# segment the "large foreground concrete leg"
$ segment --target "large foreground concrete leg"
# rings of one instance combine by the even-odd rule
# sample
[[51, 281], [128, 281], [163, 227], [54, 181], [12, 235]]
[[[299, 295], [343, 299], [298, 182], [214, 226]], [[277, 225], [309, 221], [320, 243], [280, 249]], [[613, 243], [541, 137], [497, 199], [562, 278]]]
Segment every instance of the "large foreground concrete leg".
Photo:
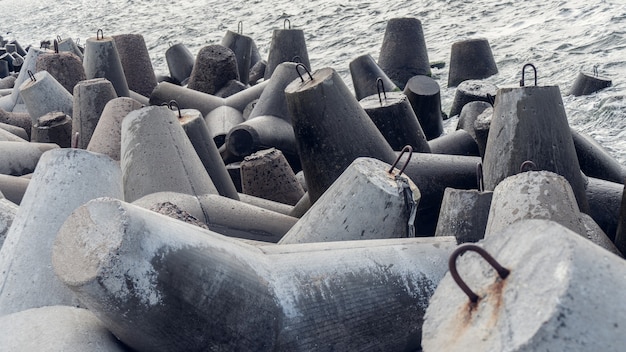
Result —
[[57, 274], [122, 342], [137, 350], [164, 351], [246, 350], [263, 351], [349, 350], [414, 350], [419, 348], [422, 318], [428, 299], [445, 271], [444, 262], [454, 245], [454, 239], [407, 239], [356, 241], [326, 244], [251, 246], [117, 200], [101, 199], [88, 203], [76, 211], [60, 230], [55, 244], [53, 264]]

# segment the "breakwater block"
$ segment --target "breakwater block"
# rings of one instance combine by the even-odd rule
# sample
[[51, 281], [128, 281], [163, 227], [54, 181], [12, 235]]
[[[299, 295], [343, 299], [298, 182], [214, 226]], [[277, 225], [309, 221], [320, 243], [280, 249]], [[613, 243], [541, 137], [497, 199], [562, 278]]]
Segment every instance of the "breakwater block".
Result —
[[[626, 306], [614, 303], [614, 298], [626, 289], [626, 283], [621, 279], [626, 273], [626, 262], [621, 258], [595, 245], [563, 226], [549, 220], [524, 220], [513, 224], [496, 235], [480, 243], [480, 247], [493, 257], [495, 263], [489, 264], [472, 249], [459, 257], [468, 247], [461, 247], [450, 260], [450, 267], [454, 268], [461, 279], [475, 296], [473, 302], [455, 281], [451, 273], [446, 274], [430, 301], [424, 322], [422, 346], [424, 351], [467, 351], [468, 346], [477, 351], [537, 351], [541, 350], [580, 351], [592, 346], [603, 351], [619, 351], [626, 342], [626, 337], [620, 328], [626, 324]], [[497, 271], [492, 267], [498, 263]]]
[[252, 246], [117, 200], [101, 199], [85, 204], [67, 220], [58, 235], [53, 253], [53, 265], [56, 273], [121, 341], [133, 349], [171, 351], [225, 349], [262, 351], [327, 349], [360, 350], [366, 346], [381, 350], [418, 349], [420, 345], [421, 325], [428, 300], [445, 271], [445, 261], [455, 244], [454, 238], [400, 239], [283, 245]]

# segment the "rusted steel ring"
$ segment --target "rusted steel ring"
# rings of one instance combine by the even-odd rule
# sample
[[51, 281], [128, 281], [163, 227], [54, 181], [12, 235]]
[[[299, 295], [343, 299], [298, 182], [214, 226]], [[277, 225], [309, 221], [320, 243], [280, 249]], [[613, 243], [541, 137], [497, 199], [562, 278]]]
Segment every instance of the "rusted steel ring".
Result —
[[522, 76], [520, 82], [520, 87], [524, 87], [525, 83], [525, 72], [527, 67], [529, 67], [533, 69], [534, 73], [534, 85], [537, 86], [537, 71], [536, 67], [532, 64], [530, 63], [528, 63], [524, 65], [522, 69]]
[[[284, 25], [284, 29], [291, 29], [291, 23], [289, 19], [285, 19], [283, 25]], [[287, 28], [286, 23], [290, 24], [289, 25]]]
[[483, 248], [473, 244], [464, 244], [466, 245], [459, 246], [451, 255], [448, 263], [450, 272], [455, 282], [468, 297], [472, 303], [476, 303], [480, 297], [472, 291], [462, 279], [459, 274], [456, 267], [456, 258], [467, 251], [474, 251], [483, 257], [497, 272], [501, 279], [505, 279], [510, 273], [510, 271], [502, 266]]
[[27, 73], [32, 82], [36, 82], [37, 81], [32, 71], [31, 70], [27, 70]]
[[96, 35], [96, 40], [100, 40], [104, 39], [103, 31], [102, 29], [98, 29]]
[[390, 174], [392, 173], [394, 168], [395, 168], [399, 161], [406, 152], [408, 152], [408, 156], [406, 161], [404, 165], [400, 170], [399, 174], [397, 175], [401, 175], [404, 171], [411, 159], [411, 158], [413, 151], [412, 147], [410, 145], [406, 145], [401, 151], [401, 152], [395, 161], [392, 165], [388, 172]]
[[537, 168], [536, 164], [532, 161], [528, 160], [526, 161], [524, 161], [520, 166], [519, 173], [530, 171], [535, 171]]
[[298, 63], [295, 68], [301, 80], [301, 82], [304, 82], [304, 78], [303, 78], [301, 73], [300, 72], [299, 68], [302, 67], [303, 67], [309, 76], [311, 81], [313, 81], [313, 77], [308, 69], [304, 64], [300, 63]]
[[295, 56], [291, 59], [291, 62], [298, 63], [302, 63], [302, 60], [300, 56], [297, 55]]
[[177, 109], [179, 118], [180, 120], [182, 117], [181, 110], [178, 103], [174, 100], [170, 100], [168, 104], [166, 105], [170, 108], [168, 109], [173, 109], [174, 107]]
[[385, 100], [385, 102], [387, 98], [386, 96], [386, 92], [384, 87], [384, 83], [382, 79], [383, 78], [378, 77], [376, 81], [377, 90], [380, 104], [382, 105], [383, 100], [381, 97], [381, 90], [382, 92]]

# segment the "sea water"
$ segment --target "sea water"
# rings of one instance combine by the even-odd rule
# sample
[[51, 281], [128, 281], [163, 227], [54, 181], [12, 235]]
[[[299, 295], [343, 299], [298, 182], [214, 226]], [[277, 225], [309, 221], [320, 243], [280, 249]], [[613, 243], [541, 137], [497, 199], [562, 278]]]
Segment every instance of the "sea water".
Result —
[[[451, 45], [455, 42], [473, 38], [487, 38], [500, 72], [487, 80], [501, 87], [518, 85], [524, 63], [532, 63], [538, 68], [538, 85], [559, 85], [571, 127], [590, 135], [608, 150], [622, 165], [626, 165], [626, 9], [623, 0], [530, 0], [518, 1], [494, 0], [356, 1], [311, 0], [307, 1], [288, 0], [216, 1], [124, 0], [100, 1], [0, 0], [0, 34], [7, 39], [17, 39], [24, 47], [29, 44], [38, 46], [41, 40], [70, 37], [83, 41], [89, 37], [95, 37], [98, 29], [102, 29], [105, 35], [136, 33], [144, 36], [156, 73], [168, 74], [164, 54], [170, 44], [183, 43], [195, 54], [204, 45], [218, 44], [227, 30], [238, 31], [240, 21], [243, 33], [254, 39], [262, 56], [266, 58], [273, 30], [290, 25], [304, 32], [312, 68], [332, 67], [340, 74], [348, 86], [352, 86], [348, 65], [356, 57], [367, 53], [378, 58], [387, 20], [397, 17], [415, 17], [422, 22], [430, 61], [449, 61]], [[614, 86], [589, 96], [575, 97], [567, 94], [580, 71], [593, 72], [594, 67], [601, 76], [611, 78]], [[454, 96], [454, 88], [447, 88], [448, 66], [433, 70], [433, 78], [440, 84], [443, 110], [449, 112]], [[446, 131], [454, 129], [457, 119], [450, 119], [446, 124]]]

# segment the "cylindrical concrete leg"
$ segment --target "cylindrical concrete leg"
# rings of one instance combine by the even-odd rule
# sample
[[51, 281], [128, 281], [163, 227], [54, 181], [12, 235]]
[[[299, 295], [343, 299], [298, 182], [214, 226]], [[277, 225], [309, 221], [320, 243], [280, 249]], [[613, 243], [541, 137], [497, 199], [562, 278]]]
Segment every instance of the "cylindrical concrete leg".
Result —
[[263, 79], [264, 77], [265, 71], [267, 67], [267, 63], [265, 60], [261, 60], [254, 65], [250, 69], [248, 81], [250, 85], [255, 85], [259, 82], [258, 81]]
[[362, 108], [336, 72], [329, 67], [313, 72], [311, 81], [306, 73], [306, 79], [293, 81], [285, 90], [288, 107], [292, 118], [292, 123], [297, 142], [298, 151], [309, 189], [309, 196], [312, 202], [316, 201], [321, 195], [358, 156], [368, 156], [390, 163], [396, 159], [392, 149], [367, 114]]
[[437, 154], [463, 155], [472, 156], [480, 156], [479, 148], [474, 138], [466, 130], [460, 129], [461, 130], [456, 130], [428, 141], [429, 147], [431, 152]]
[[30, 180], [20, 177], [8, 175], [0, 174], [0, 190], [6, 199], [10, 201], [15, 204], [20, 205], [27, 188], [29, 184]]
[[249, 37], [229, 30], [222, 39], [221, 45], [230, 49], [235, 55], [239, 76], [239, 80], [244, 84], [248, 84], [249, 72], [251, 65], [251, 57], [253, 40]]
[[33, 122], [29, 114], [28, 113], [24, 113], [10, 112], [0, 109], [0, 122], [12, 125], [24, 129], [28, 135], [28, 139], [30, 139], [31, 130]]
[[168, 103], [172, 100], [175, 100], [181, 109], [197, 109], [205, 116], [218, 107], [225, 105], [225, 99], [190, 89], [166, 82], [160, 82], [150, 96], [149, 104], [154, 105], [160, 105], [164, 103]]
[[133, 99], [125, 97], [110, 99], [104, 107], [86, 149], [90, 151], [104, 154], [109, 156], [114, 160], [119, 161], [121, 157], [120, 155], [121, 149], [121, 125], [122, 121], [130, 112], [141, 108], [142, 104]]
[[458, 85], [462, 82], [468, 80], [484, 79], [498, 73], [498, 69], [491, 50], [488, 40], [485, 38], [478, 38], [460, 41], [452, 44], [450, 60], [450, 64], [448, 80], [448, 87], [454, 87]]
[[382, 84], [385, 91], [391, 92], [400, 90], [378, 65], [370, 54], [366, 54], [358, 57], [350, 62], [349, 66], [356, 97], [359, 101], [367, 97], [378, 93], [377, 84], [379, 77], [382, 81]]
[[193, 69], [195, 60], [193, 55], [185, 45], [180, 43], [170, 46], [165, 53], [165, 57], [171, 77], [179, 84], [189, 78]]
[[385, 32], [378, 60], [378, 64], [389, 77], [400, 89], [404, 89], [410, 78], [417, 75], [425, 75], [430, 76], [431, 73], [426, 45], [421, 23], [417, 18], [392, 18], [387, 23]]
[[582, 172], [587, 176], [602, 179], [613, 182], [622, 183], [626, 177], [626, 169], [609, 154], [603, 147], [587, 134], [581, 133], [571, 129], [571, 132], [579, 164]]
[[287, 121], [278, 117], [269, 115], [254, 117], [231, 128], [226, 137], [226, 147], [234, 154], [240, 156], [246, 156], [263, 149], [273, 147], [277, 148], [286, 154], [297, 155], [296, 139], [292, 125]]
[[575, 96], [589, 95], [600, 90], [611, 86], [612, 82], [611, 78], [598, 76], [597, 74], [585, 72], [579, 72], [578, 76], [572, 86], [570, 93]]
[[[28, 142], [28, 141], [6, 130], [3, 126], [3, 125], [0, 125], [0, 141], [24, 142]], [[9, 126], [11, 126], [12, 125], [8, 125], [4, 124], [4, 125]]]
[[0, 346], [7, 351], [55, 351], [78, 352], [84, 351], [103, 352], [123, 352], [127, 349], [109, 332], [101, 321], [92, 313], [86, 309], [64, 306], [51, 306], [29, 309], [0, 317], [0, 325], [4, 327], [0, 332]]
[[492, 105], [490, 103], [482, 101], [473, 101], [464, 105], [459, 114], [456, 130], [462, 129], [468, 132], [476, 141], [481, 152], [481, 156], [484, 155], [484, 147], [486, 143], [486, 137], [483, 142], [481, 150], [481, 143], [477, 139], [477, 133], [475, 123], [479, 115], [480, 115], [488, 109], [492, 109]]
[[113, 86], [118, 97], [129, 97], [130, 93], [118, 51], [115, 45], [115, 40], [111, 37], [102, 37], [98, 33], [96, 38], [87, 38], [86, 43], [83, 64], [88, 81], [95, 78], [106, 78]]
[[230, 177], [216, 145], [210, 135], [209, 131], [203, 118], [199, 111], [190, 109], [181, 110], [182, 117], [179, 120], [183, 128], [208, 174], [220, 195], [233, 199], [239, 200], [239, 196], [231, 178]]
[[157, 85], [156, 79], [148, 51], [142, 34], [123, 34], [113, 36], [126, 81], [129, 89], [144, 96], [149, 97], [152, 91]]
[[478, 190], [462, 190], [450, 188], [446, 188], [443, 198], [436, 229], [435, 236], [454, 236], [459, 244], [470, 242], [477, 242], [484, 238], [493, 192], [482, 192]]
[[244, 121], [242, 113], [238, 110], [229, 106], [219, 106], [205, 116], [205, 122], [208, 129], [210, 137], [212, 138], [217, 147], [221, 147], [226, 142], [226, 138], [230, 130]]
[[626, 185], [623, 191], [619, 213], [619, 221], [617, 226], [616, 233], [614, 241], [617, 248], [624, 254], [626, 253]]
[[498, 87], [495, 85], [484, 81], [476, 80], [466, 80], [459, 84], [456, 90], [454, 100], [448, 117], [452, 117], [460, 114], [464, 106], [470, 102], [479, 101], [488, 102], [486, 103], [492, 104], [497, 92]]
[[0, 128], [18, 137], [23, 140], [27, 141], [30, 139], [29, 134], [23, 128], [9, 124], [0, 122]]
[[615, 240], [615, 235], [618, 227], [620, 214], [620, 205], [622, 200], [624, 187], [623, 183], [617, 183], [595, 178], [589, 177], [587, 179], [586, 195], [589, 203], [590, 209], [588, 213], [593, 219], [607, 235], [611, 240]]
[[15, 81], [14, 86], [19, 89], [14, 89], [11, 95], [13, 106], [24, 103], [19, 88], [23, 83], [30, 79], [28, 72], [29, 70], [34, 73], [37, 72], [36, 67], [37, 60], [39, 56], [48, 53], [52, 53], [52, 51], [31, 47], [28, 52], [24, 60], [22, 67], [18, 76]]
[[586, 232], [586, 237], [592, 242], [612, 253], [621, 257], [624, 257], [612, 240], [608, 237], [600, 227], [593, 219], [592, 217], [584, 213], [580, 213], [581, 220], [585, 228]]
[[[116, 200], [101, 199], [87, 204], [68, 218], [58, 236], [53, 256], [55, 272], [125, 345], [138, 350], [186, 351], [224, 349], [265, 351], [278, 350], [303, 351], [312, 349], [329, 350], [337, 346], [350, 350], [359, 350], [365, 346], [386, 351], [419, 348], [422, 318], [432, 292], [445, 272], [445, 261], [454, 245], [454, 239], [401, 239], [365, 241], [325, 244], [252, 246]], [[354, 312], [354, 319], [346, 319], [346, 312]], [[180, 309], [182, 301], [189, 309]], [[328, 281], [320, 285], [320, 279]]]
[[64, 52], [63, 53], [45, 54], [38, 57], [36, 65], [36, 71], [46, 71], [50, 74], [70, 93], [72, 93], [75, 85], [81, 81], [86, 80], [86, 76], [81, 59], [72, 53]]
[[235, 55], [232, 50], [221, 45], [210, 45], [201, 48], [197, 55], [196, 59], [187, 87], [190, 89], [200, 91], [209, 94], [216, 94], [229, 80], [239, 80]]
[[33, 176], [16, 217], [0, 252], [0, 316], [31, 308], [52, 305], [63, 305], [78, 306], [79, 302], [74, 295], [53, 273], [51, 261], [53, 242], [62, 223], [75, 208], [96, 197], [107, 197], [122, 198], [121, 175], [119, 167], [116, 162], [105, 156], [76, 149], [58, 149], [44, 153]]
[[296, 68], [297, 64], [292, 62], [283, 62], [276, 67], [271, 79], [259, 97], [247, 120], [256, 117], [269, 115], [281, 118], [291, 123], [291, 117], [289, 113], [285, 96], [285, 88], [294, 80], [299, 77]]
[[48, 143], [53, 143], [62, 148], [70, 148], [72, 141], [72, 119], [67, 115], [61, 112], [51, 112], [40, 117], [35, 125], [33, 125], [31, 133], [31, 140], [33, 142]]
[[264, 90], [272, 80], [267, 80], [256, 85], [238, 93], [232, 95], [224, 99], [224, 104], [228, 106], [232, 107], [238, 110], [243, 113], [244, 109], [248, 106], [249, 103], [255, 100], [259, 99]]
[[284, 62], [292, 62], [296, 61], [303, 64], [307, 68], [311, 70], [310, 60], [309, 62], [308, 52], [303, 31], [299, 29], [275, 29], [273, 32], [264, 77], [267, 81], [273, 74], [278, 65]]
[[295, 205], [303, 195], [304, 191], [296, 179], [293, 171], [281, 151], [274, 148], [263, 150], [246, 157], [241, 163], [241, 170], [242, 192], [243, 193], [291, 205]]
[[[493, 107], [488, 107], [476, 116], [473, 126], [475, 135], [475, 139], [478, 145], [481, 158], [485, 159], [484, 158], [488, 139], [491, 123], [493, 116]], [[471, 105], [472, 103], [467, 104]]]
[[17, 213], [19, 206], [4, 197], [5, 196], [0, 192], [0, 249], [1, 249]]
[[78, 57], [81, 61], [82, 63], [83, 58], [83, 54], [82, 52], [74, 40], [70, 37], [58, 41], [58, 46], [59, 52], [68, 52], [72, 53]]
[[439, 137], [443, 132], [443, 118], [441, 112], [441, 104], [440, 89], [438, 83], [428, 76], [418, 75], [409, 79], [404, 89], [404, 93], [407, 97], [418, 119], [426, 137], [429, 140]]
[[60, 147], [58, 145], [50, 143], [18, 143], [14, 142], [0, 141], [0, 174], [7, 175], [21, 176], [33, 172], [42, 154], [49, 150]]
[[430, 301], [425, 317], [422, 345], [424, 351], [468, 351], [468, 346], [477, 351], [585, 351], [591, 346], [597, 351], [620, 351], [626, 343], [626, 337], [620, 327], [626, 325], [626, 306], [615, 302], [626, 289], [626, 261], [596, 246], [555, 222], [543, 220], [523, 220], [505, 229], [500, 235], [485, 239], [481, 246], [509, 273], [499, 275], [490, 264], [475, 253], [467, 253], [454, 260], [462, 281], [479, 297], [476, 303], [471, 302], [449, 273], [442, 279]]
[[177, 115], [166, 107], [152, 106], [130, 112], [122, 121], [121, 136], [121, 164], [123, 177], [125, 200], [133, 201], [148, 194], [163, 191], [170, 191], [195, 195], [211, 193], [218, 193], [216, 189], [178, 120]]
[[400, 151], [407, 145], [411, 146], [414, 152], [420, 152], [427, 153], [431, 151], [421, 126], [407, 98], [403, 93], [395, 92], [386, 93], [384, 97], [380, 94], [371, 95], [361, 100], [360, 104], [390, 145], [396, 151]]
[[32, 78], [22, 84], [19, 88], [20, 94], [23, 99], [33, 124], [36, 124], [38, 118], [50, 112], [62, 112], [71, 116], [73, 107], [73, 97], [55, 78], [45, 71], [41, 71], [34, 74]]
[[111, 82], [103, 78], [97, 78], [79, 82], [74, 89], [74, 105], [72, 119], [72, 135], [78, 134], [76, 148], [83, 149], [87, 148], [104, 109], [107, 103], [111, 100], [117, 98], [116, 92]]
[[416, 211], [421, 196], [419, 190], [408, 177], [396, 174], [397, 170], [389, 174], [390, 165], [372, 158], [358, 158], [353, 162], [307, 212], [301, 218], [281, 240], [279, 244], [322, 242], [408, 237], [414, 237], [414, 230], [408, 228], [414, 225], [411, 220], [412, 211]]
[[578, 202], [579, 209], [583, 212], [589, 213], [589, 206], [585, 195], [584, 184], [560, 92], [557, 86], [529, 86], [517, 88], [505, 88], [498, 91], [494, 105], [494, 110], [484, 158], [484, 173], [485, 189], [493, 190], [497, 184], [505, 178], [518, 172], [523, 162], [530, 160], [535, 164], [537, 169], [555, 172], [565, 177], [571, 186]]

